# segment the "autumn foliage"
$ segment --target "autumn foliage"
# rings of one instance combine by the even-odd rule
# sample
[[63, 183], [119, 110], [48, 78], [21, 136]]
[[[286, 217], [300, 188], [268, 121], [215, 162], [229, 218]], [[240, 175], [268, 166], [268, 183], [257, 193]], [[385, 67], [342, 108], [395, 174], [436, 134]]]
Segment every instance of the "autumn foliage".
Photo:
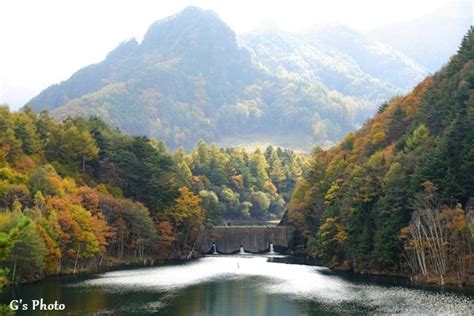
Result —
[[445, 67], [419, 84], [409, 95], [395, 98], [381, 106], [378, 114], [355, 133], [350, 133], [339, 145], [326, 150], [316, 148], [313, 152], [307, 174], [294, 190], [288, 213], [288, 222], [295, 227], [294, 245], [297, 249], [315, 255], [331, 266], [357, 271], [410, 276], [414, 279], [443, 284], [473, 284], [474, 278], [472, 214], [474, 210], [474, 33], [472, 27], [463, 40], [458, 52]]
[[[191, 249], [202, 226], [205, 212], [200, 206], [201, 200], [186, 187], [178, 188], [177, 173], [173, 160], [162, 145], [144, 137], [130, 137], [108, 127], [98, 120], [69, 119], [62, 123], [55, 121], [45, 111], [38, 116], [28, 108], [19, 113], [10, 113], [6, 107], [1, 107], [0, 113], [0, 261], [3, 279], [13, 283], [35, 280], [50, 274], [97, 270], [102, 267], [122, 262], [141, 262], [158, 257], [167, 258], [184, 256], [184, 251]], [[172, 251], [160, 253], [168, 245]]]

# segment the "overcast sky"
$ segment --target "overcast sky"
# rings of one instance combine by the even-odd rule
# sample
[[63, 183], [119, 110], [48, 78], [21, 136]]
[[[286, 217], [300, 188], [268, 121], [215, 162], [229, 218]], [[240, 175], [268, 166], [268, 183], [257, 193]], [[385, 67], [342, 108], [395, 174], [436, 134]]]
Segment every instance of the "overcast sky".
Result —
[[247, 32], [268, 21], [274, 22], [283, 29], [294, 31], [313, 24], [332, 22], [344, 24], [363, 31], [390, 23], [413, 19], [435, 10], [442, 6], [453, 2], [453, 0], [347, 0], [306, 1], [292, 0], [287, 1], [243, 0], [236, 1], [224, 0], [169, 1], [123, 0], [86, 0], [76, 1], [54, 0], [0, 0], [0, 103], [6, 103], [15, 109], [21, 106], [35, 95], [48, 86], [66, 79], [76, 71], [89, 64], [99, 62], [122, 41], [132, 37], [141, 40], [148, 27], [152, 22], [175, 13], [189, 5], [193, 5], [213, 10], [238, 33]]

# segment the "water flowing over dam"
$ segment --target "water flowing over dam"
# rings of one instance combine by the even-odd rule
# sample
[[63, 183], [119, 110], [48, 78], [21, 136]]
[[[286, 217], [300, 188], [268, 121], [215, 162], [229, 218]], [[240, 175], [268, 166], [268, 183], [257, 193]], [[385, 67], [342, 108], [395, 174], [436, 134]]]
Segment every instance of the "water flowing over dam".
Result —
[[291, 236], [290, 228], [283, 226], [233, 226], [229, 227], [221, 226], [216, 226], [207, 230], [203, 233], [200, 245], [198, 250], [202, 253], [216, 253], [227, 254], [239, 252], [242, 246], [245, 252], [256, 253], [267, 252], [274, 249], [277, 251], [283, 251], [288, 248]]

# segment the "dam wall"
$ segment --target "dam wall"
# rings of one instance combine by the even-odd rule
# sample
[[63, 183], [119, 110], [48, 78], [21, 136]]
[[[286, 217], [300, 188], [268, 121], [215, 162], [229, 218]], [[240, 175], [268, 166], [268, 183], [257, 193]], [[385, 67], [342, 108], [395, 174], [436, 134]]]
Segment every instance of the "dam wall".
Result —
[[200, 253], [208, 253], [212, 251], [212, 244], [215, 243], [218, 253], [228, 254], [238, 252], [241, 245], [246, 252], [258, 253], [268, 251], [270, 243], [273, 243], [274, 247], [281, 250], [288, 248], [290, 237], [290, 229], [284, 226], [233, 226], [229, 227], [221, 226], [216, 226], [207, 230], [203, 234], [199, 249]]

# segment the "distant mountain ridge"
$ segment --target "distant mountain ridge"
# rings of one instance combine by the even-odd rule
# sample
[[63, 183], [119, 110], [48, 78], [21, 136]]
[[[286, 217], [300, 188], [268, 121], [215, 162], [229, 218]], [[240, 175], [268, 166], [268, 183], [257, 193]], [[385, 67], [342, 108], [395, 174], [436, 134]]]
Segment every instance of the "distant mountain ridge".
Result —
[[261, 65], [267, 72], [275, 74], [279, 77], [290, 78], [310, 83], [322, 83], [330, 90], [336, 91], [355, 100], [358, 105], [355, 121], [361, 123], [375, 112], [375, 107], [395, 95], [403, 93], [422, 80], [427, 73], [425, 69], [399, 52], [387, 46], [371, 40], [361, 33], [341, 25], [327, 25], [325, 26], [315, 26], [304, 33], [289, 33], [273, 28], [246, 34], [238, 37], [243, 46], [249, 49], [255, 61]]
[[177, 14], [152, 24], [140, 44], [134, 38], [121, 44], [101, 62], [81, 69], [67, 80], [46, 89], [28, 103], [35, 111], [48, 110], [57, 118], [95, 115], [130, 134], [143, 134], [164, 140], [171, 148], [184, 147], [190, 149], [200, 139], [232, 147], [244, 138], [249, 145], [261, 142], [303, 150], [315, 144], [326, 146], [334, 143], [373, 114], [381, 102], [404, 92], [425, 75], [425, 70], [401, 53], [368, 39], [355, 31], [339, 26], [322, 30], [315, 29], [300, 35], [272, 32], [254, 33], [236, 37], [235, 33], [213, 12], [190, 7]]
[[440, 68], [448, 61], [450, 57], [456, 53], [459, 43], [471, 25], [474, 25], [474, 3], [471, 1], [453, 1], [453, 2], [423, 16], [412, 20], [387, 25], [368, 32], [368, 36], [387, 44], [401, 51], [431, 72], [437, 71]]

